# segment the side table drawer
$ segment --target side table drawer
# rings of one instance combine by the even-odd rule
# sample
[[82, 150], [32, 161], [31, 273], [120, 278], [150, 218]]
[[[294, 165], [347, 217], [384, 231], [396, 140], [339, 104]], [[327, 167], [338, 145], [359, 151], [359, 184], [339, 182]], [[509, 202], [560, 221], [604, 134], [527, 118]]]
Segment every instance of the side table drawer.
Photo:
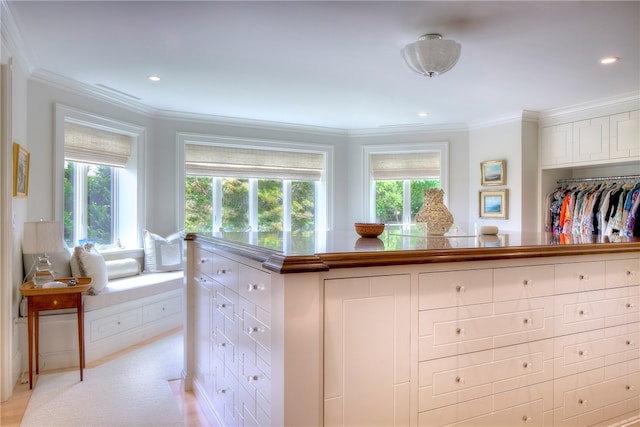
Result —
[[58, 294], [54, 295], [45, 295], [33, 296], [29, 298], [31, 304], [31, 308], [35, 310], [47, 310], [67, 308], [75, 308], [77, 304], [77, 294]]

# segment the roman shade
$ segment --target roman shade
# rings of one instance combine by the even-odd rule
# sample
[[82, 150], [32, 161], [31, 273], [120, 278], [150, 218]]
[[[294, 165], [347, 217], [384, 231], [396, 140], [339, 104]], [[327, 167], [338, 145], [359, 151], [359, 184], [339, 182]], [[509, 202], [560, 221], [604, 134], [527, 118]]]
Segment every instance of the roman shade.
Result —
[[64, 129], [64, 156], [65, 160], [83, 163], [123, 167], [126, 165], [131, 154], [134, 139], [130, 136], [91, 127], [69, 122], [65, 122]]
[[319, 153], [309, 152], [246, 148], [213, 145], [185, 144], [185, 160], [186, 174], [192, 176], [229, 177], [317, 181], [321, 179], [324, 163], [323, 155]]
[[431, 152], [382, 153], [372, 153], [370, 156], [370, 164], [371, 178], [374, 180], [394, 180], [440, 178], [441, 170], [441, 159], [440, 152], [431, 151]]

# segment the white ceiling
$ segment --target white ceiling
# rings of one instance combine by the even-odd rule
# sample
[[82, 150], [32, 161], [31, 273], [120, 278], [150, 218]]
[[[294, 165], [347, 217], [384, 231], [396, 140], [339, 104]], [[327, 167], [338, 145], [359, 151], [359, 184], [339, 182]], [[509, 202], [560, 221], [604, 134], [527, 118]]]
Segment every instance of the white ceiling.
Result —
[[[26, 53], [29, 70], [37, 75], [62, 76], [94, 87], [100, 85], [137, 98], [136, 102], [159, 111], [172, 111], [350, 129], [417, 124], [474, 124], [513, 116], [525, 110], [542, 111], [640, 91], [640, 1], [497, 1], [351, 1], [195, 1], [6, 1]], [[462, 44], [460, 62], [447, 74], [429, 79], [414, 73], [402, 63], [400, 48], [427, 32], [437, 32]], [[608, 54], [622, 58], [617, 64], [605, 68], [597, 60]], [[162, 77], [156, 84], [146, 79], [151, 73]], [[422, 110], [430, 113], [426, 120], [417, 116]]]

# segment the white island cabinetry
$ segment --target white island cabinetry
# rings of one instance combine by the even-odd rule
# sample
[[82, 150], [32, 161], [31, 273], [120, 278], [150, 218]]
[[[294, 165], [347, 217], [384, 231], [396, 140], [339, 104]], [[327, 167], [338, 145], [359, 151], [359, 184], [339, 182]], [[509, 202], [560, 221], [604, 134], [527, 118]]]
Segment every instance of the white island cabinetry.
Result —
[[[252, 254], [247, 245], [236, 246], [198, 236], [188, 241], [188, 254], [198, 254], [192, 258], [194, 277], [187, 282], [194, 287], [192, 306], [197, 308], [193, 323], [193, 347], [187, 350], [196, 356], [186, 370], [203, 408], [221, 425], [353, 426], [360, 425], [411, 426], [460, 426], [464, 425], [611, 426], [640, 421], [640, 253], [635, 242], [614, 252], [597, 245], [587, 247], [561, 248], [561, 255], [548, 256], [544, 249], [524, 257], [522, 248], [496, 256], [492, 251], [447, 253], [442, 262], [435, 251], [425, 252], [424, 262], [418, 262], [412, 252], [406, 261], [378, 265], [384, 257], [380, 253], [289, 257], [259, 248]], [[211, 259], [210, 286], [197, 277]]]

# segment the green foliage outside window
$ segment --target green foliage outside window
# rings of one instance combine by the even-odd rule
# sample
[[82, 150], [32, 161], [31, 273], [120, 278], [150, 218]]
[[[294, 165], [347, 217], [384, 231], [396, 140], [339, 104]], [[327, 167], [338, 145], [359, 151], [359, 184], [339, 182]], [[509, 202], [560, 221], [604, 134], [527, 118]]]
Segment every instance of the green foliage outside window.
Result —
[[87, 207], [88, 212], [87, 219], [87, 237], [89, 241], [101, 244], [110, 244], [114, 243], [111, 226], [112, 226], [112, 167], [101, 165], [99, 166], [91, 166], [87, 178], [88, 194]]
[[211, 178], [205, 177], [187, 177], [185, 181], [185, 230], [189, 232], [206, 232], [210, 233], [212, 230], [212, 182]]
[[[390, 224], [401, 224], [403, 221], [404, 194], [403, 196], [404, 180], [396, 180], [382, 181], [375, 181], [375, 186], [376, 200], [375, 204], [376, 210], [376, 221], [381, 223]], [[410, 180], [410, 197], [411, 203], [410, 210], [412, 221], [415, 216], [423, 204], [424, 190], [432, 188], [440, 188], [440, 180], [429, 179], [425, 180]]]
[[249, 179], [225, 178], [222, 183], [222, 226], [225, 231], [245, 231], [249, 225]]

